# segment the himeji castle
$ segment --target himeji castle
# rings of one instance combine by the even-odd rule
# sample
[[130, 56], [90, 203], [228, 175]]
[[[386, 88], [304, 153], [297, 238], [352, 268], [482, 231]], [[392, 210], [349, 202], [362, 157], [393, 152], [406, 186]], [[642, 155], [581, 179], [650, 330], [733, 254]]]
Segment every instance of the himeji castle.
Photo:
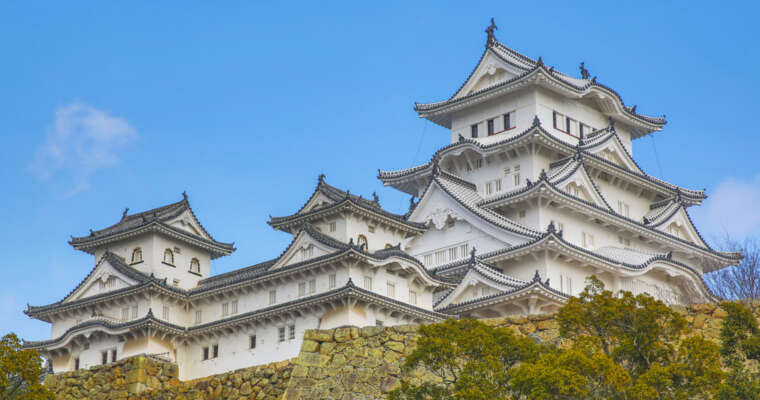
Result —
[[568, 298], [582, 291], [587, 277], [595, 276], [611, 289], [647, 293], [669, 304], [715, 301], [701, 275], [739, 262], [741, 254], [712, 250], [692, 222], [687, 209], [704, 201], [706, 192], [677, 186], [646, 174], [633, 158], [633, 142], [665, 127], [665, 118], [644, 115], [623, 102], [619, 93], [600, 83], [581, 63], [579, 76], [568, 75], [503, 45], [496, 38], [494, 21], [486, 30], [486, 47], [472, 72], [449, 100], [414, 105], [419, 116], [449, 130], [451, 139], [424, 164], [398, 170], [379, 170], [379, 181], [411, 196], [409, 211], [401, 215], [382, 209], [377, 195], [361, 196], [328, 184], [323, 174], [303, 206], [291, 215], [269, 218], [269, 226], [292, 235], [292, 240], [277, 258], [212, 276], [211, 261], [236, 251], [233, 244], [216, 240], [202, 225], [185, 195], [176, 203], [137, 213], [124, 212], [113, 225], [70, 240], [72, 248], [93, 255], [94, 267], [60, 302], [27, 308], [26, 315], [51, 324], [51, 339], [25, 342], [25, 347], [39, 350], [56, 372], [86, 368], [140, 354], [160, 355], [177, 363], [181, 380], [190, 379], [297, 356], [305, 329], [434, 322], [457, 317], [483, 318], [555, 312]]

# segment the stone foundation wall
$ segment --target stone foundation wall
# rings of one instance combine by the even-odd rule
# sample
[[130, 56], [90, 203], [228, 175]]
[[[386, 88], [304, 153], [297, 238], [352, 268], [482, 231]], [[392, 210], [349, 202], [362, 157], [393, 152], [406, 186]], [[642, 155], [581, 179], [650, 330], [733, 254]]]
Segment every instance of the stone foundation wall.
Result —
[[[391, 327], [369, 327], [363, 328], [349, 327], [330, 330], [311, 330], [305, 332], [303, 345], [284, 396], [286, 400], [307, 399], [349, 399], [356, 400], [385, 398], [387, 392], [400, 385], [402, 359], [415, 348], [418, 338], [416, 325]], [[560, 344], [559, 329], [556, 321], [552, 315], [498, 318], [483, 321], [489, 324], [507, 327], [522, 335], [526, 335], [541, 343]], [[727, 313], [715, 304], [701, 304], [688, 307], [674, 307], [687, 321], [695, 334], [717, 341], [723, 320]], [[421, 368], [410, 372], [411, 380], [434, 380], [434, 376]]]
[[87, 399], [92, 400], [155, 400], [184, 399], [188, 400], [225, 399], [256, 399], [273, 400], [281, 398], [289, 380], [293, 364], [292, 360], [252, 367], [181, 383], [177, 378], [177, 365], [147, 356], [137, 356], [99, 367], [47, 376], [45, 383], [55, 394], [57, 400]]
[[[95, 400], [150, 400], [251, 399], [351, 399], [356, 400], [385, 398], [387, 392], [400, 385], [402, 359], [415, 348], [418, 340], [417, 325], [391, 327], [346, 327], [327, 330], [309, 330], [305, 332], [301, 351], [297, 359], [261, 366], [256, 366], [186, 382], [177, 380], [177, 366], [151, 357], [139, 356], [95, 368], [48, 376], [45, 382], [60, 400], [84, 399]], [[560, 344], [558, 326], [552, 315], [490, 319], [484, 322], [497, 326], [508, 327], [539, 342]], [[673, 307], [687, 319], [694, 333], [717, 341], [725, 311], [712, 303], [686, 307]], [[422, 368], [410, 373], [412, 380], [429, 380], [435, 378]]]

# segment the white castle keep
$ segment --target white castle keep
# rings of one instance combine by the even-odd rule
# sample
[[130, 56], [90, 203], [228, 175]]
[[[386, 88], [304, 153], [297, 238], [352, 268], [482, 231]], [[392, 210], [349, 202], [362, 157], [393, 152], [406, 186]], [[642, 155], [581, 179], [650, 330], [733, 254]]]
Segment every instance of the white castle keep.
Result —
[[269, 219], [271, 227], [292, 234], [292, 242], [277, 258], [219, 275], [210, 275], [211, 260], [233, 253], [234, 245], [217, 241], [199, 222], [185, 194], [180, 202], [130, 215], [126, 209], [117, 224], [71, 240], [73, 248], [94, 255], [94, 267], [75, 289], [53, 304], [27, 307], [26, 315], [52, 324], [51, 340], [26, 341], [24, 346], [39, 350], [57, 372], [85, 368], [140, 354], [160, 355], [178, 363], [181, 380], [185, 380], [297, 356], [305, 329], [434, 322], [453, 317], [485, 318], [517, 314], [551, 313], [583, 288], [587, 277], [595, 275], [610, 289], [650, 294], [672, 305], [716, 300], [702, 281], [702, 274], [738, 263], [742, 254], [715, 251], [701, 237], [686, 211], [706, 199], [704, 191], [686, 189], [647, 175], [633, 159], [633, 141], [663, 128], [666, 119], [638, 114], [635, 106], [626, 106], [615, 91], [597, 82], [581, 64], [580, 77], [572, 77], [497, 42], [492, 21], [483, 53], [474, 70], [449, 100], [415, 106], [418, 115], [450, 130], [450, 143], [435, 152], [428, 163], [397, 171], [378, 171], [382, 183], [412, 196], [407, 214], [395, 214], [382, 209], [376, 195], [366, 199], [329, 185], [323, 175], [306, 203], [292, 215]]

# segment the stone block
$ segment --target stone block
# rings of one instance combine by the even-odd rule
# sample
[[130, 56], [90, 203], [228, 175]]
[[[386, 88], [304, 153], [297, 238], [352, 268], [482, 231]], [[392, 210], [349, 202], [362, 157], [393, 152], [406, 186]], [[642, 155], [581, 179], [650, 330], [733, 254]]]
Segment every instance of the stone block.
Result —
[[304, 339], [313, 340], [313, 341], [322, 342], [333, 341], [333, 330], [306, 330], [304, 333]]

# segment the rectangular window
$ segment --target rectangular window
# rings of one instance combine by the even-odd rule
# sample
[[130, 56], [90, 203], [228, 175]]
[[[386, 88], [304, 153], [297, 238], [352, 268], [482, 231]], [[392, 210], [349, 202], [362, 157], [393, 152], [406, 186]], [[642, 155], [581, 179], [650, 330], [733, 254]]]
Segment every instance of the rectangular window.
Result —
[[417, 305], [417, 294], [415, 291], [411, 290], [409, 292], [409, 303], [413, 305]]
[[489, 136], [494, 134], [495, 133], [494, 124], [494, 119], [491, 119], [487, 120], [487, 132]]
[[236, 314], [238, 311], [238, 300], [236, 299], [231, 301], [231, 314]]
[[366, 276], [364, 278], [364, 289], [368, 290], [372, 290], [372, 277]]
[[445, 250], [435, 251], [435, 259], [436, 265], [441, 265], [445, 263], [446, 259], [446, 252]]
[[229, 303], [226, 302], [222, 304], [222, 315], [223, 317], [229, 315]]
[[618, 213], [626, 217], [629, 217], [630, 211], [630, 206], [626, 203], [622, 201], [618, 200], [617, 205], [618, 203]]
[[395, 283], [389, 281], [388, 283], [387, 281], [387, 296], [393, 298], [395, 297]]
[[280, 327], [278, 330], [278, 341], [280, 342], [284, 342], [286, 336], [285, 327]]
[[202, 360], [208, 360], [209, 358], [209, 346], [208, 348], [207, 346], [202, 348]]
[[138, 314], [138, 307], [137, 305], [133, 305], [132, 308], [132, 319], [136, 319]]
[[478, 125], [476, 124], [472, 125], [471, 126], [471, 137], [473, 138], [477, 138], [478, 136]]
[[458, 248], [457, 247], [453, 247], [453, 248], [448, 249], [448, 254], [449, 260], [455, 260], [458, 258], [457, 255]]
[[165, 321], [169, 321], [170, 317], [170, 308], [167, 306], [163, 306], [163, 318]]
[[459, 248], [460, 257], [466, 257], [469, 251], [468, 246], [469, 245], [465, 243], [465, 244], [460, 245]]
[[582, 232], [582, 246], [586, 248], [594, 247], [594, 237], [593, 235], [586, 232]]
[[517, 172], [513, 175], [513, 186], [515, 187], [520, 186], [520, 174], [521, 173]]
[[129, 307], [124, 307], [126, 308], [122, 308], [122, 319], [123, 321], [127, 321], [129, 318]]
[[526, 217], [526, 211], [524, 210], [519, 210], [518, 213], [518, 218], [522, 220], [523, 219]]
[[579, 133], [584, 136], [589, 134], [594, 131], [594, 128], [582, 123], [580, 123], [579, 128]]
[[565, 293], [571, 294], [572, 292], [572, 281], [570, 277], [566, 277], [566, 281], [565, 285], [567, 292]]
[[568, 133], [577, 137], [579, 128], [578, 121], [575, 120], [568, 117], [567, 119], [567, 123]]
[[196, 310], [195, 313], [195, 322], [196, 324], [200, 324], [202, 321], [202, 311], [200, 310]]
[[249, 348], [251, 349], [255, 349], [256, 347], [256, 335], [251, 335], [249, 338]]
[[482, 168], [483, 164], [483, 159], [476, 159], [475, 162], [475, 169], [477, 169]]
[[484, 189], [485, 194], [488, 195], [492, 194], [493, 192], [493, 186], [492, 182], [488, 181], [490, 182], [486, 182]]
[[330, 274], [328, 278], [329, 288], [331, 289], [336, 287], [336, 274]]
[[335, 232], [336, 230], [336, 221], [335, 223], [334, 221], [329, 223], [329, 232]]
[[313, 279], [309, 281], [309, 294], [314, 294], [316, 291], [316, 279]]
[[112, 349], [111, 352], [111, 361], [114, 362], [117, 360], [117, 351], [116, 349]]
[[79, 357], [76, 357], [74, 360], [74, 370], [79, 370], [80, 368], [80, 361]]
[[269, 293], [269, 304], [271, 305], [276, 303], [276, 290], [270, 290]]
[[504, 130], [508, 130], [514, 128], [514, 121], [515, 123], [513, 116], [514, 112], [509, 112], [511, 113], [504, 114], [503, 119]]
[[300, 282], [298, 285], [298, 295], [301, 296], [305, 296], [306, 292], [306, 282]]
[[214, 344], [213, 347], [213, 358], [217, 358], [219, 354], [219, 346], [218, 344]]
[[295, 339], [295, 325], [293, 324], [288, 327], [289, 336], [288, 334], [289, 340], [291, 340]]
[[108, 351], [102, 351], [101, 354], [101, 365], [102, 363], [104, 365], [108, 363]]
[[567, 120], [566, 116], [562, 114], [555, 111], [553, 114], [553, 120], [554, 128], [563, 132], [567, 132], [567, 126], [566, 128]]
[[423, 263], [427, 266], [428, 266], [432, 265], [433, 259], [433, 255], [431, 254], [425, 254], [423, 258]]

